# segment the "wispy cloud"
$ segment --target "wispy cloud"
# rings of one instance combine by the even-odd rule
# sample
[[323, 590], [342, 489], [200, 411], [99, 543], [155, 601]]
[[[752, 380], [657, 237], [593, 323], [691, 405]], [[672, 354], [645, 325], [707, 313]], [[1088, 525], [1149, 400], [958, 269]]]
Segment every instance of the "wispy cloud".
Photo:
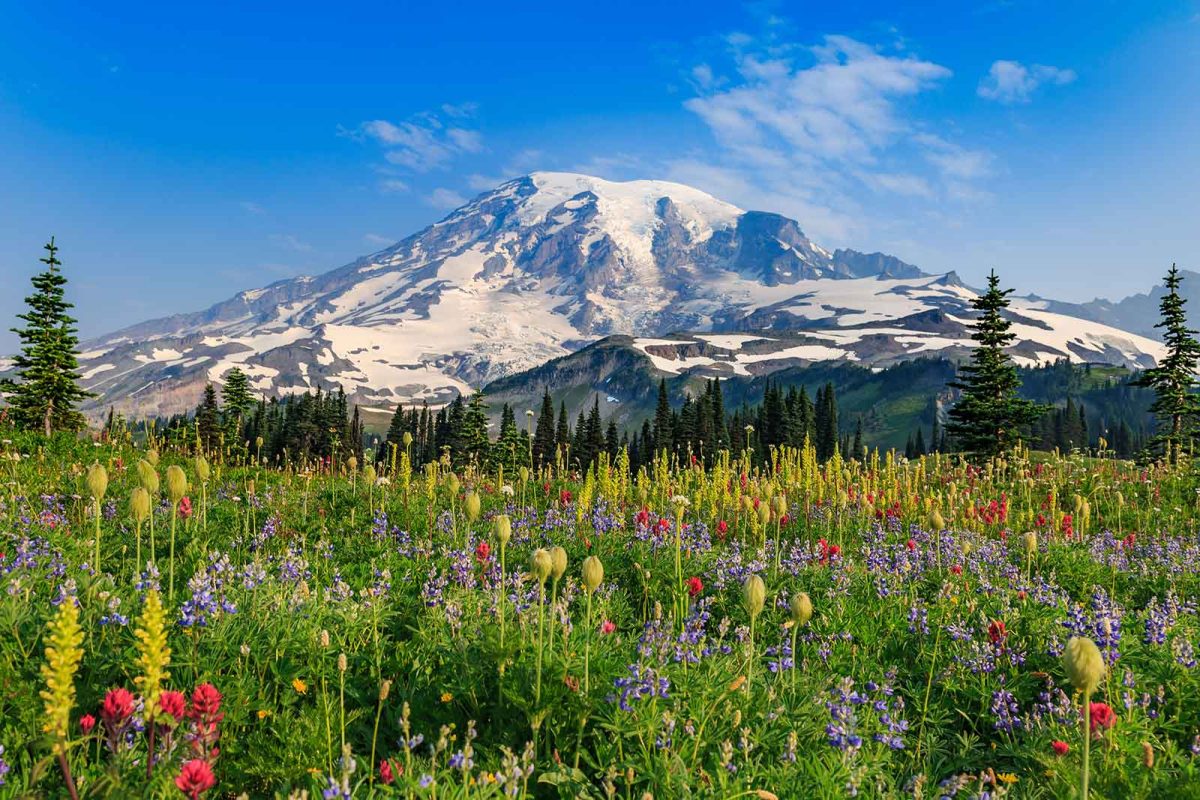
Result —
[[266, 212], [265, 208], [256, 202], [248, 201], [240, 201], [239, 206], [247, 213], [256, 216], [264, 215]]
[[719, 146], [716, 164], [700, 155], [679, 159], [672, 166], [676, 178], [699, 180], [712, 191], [726, 190], [735, 201], [773, 208], [796, 216], [816, 235], [838, 240], [860, 234], [865, 223], [860, 201], [874, 195], [933, 198], [942, 194], [958, 196], [958, 187], [985, 174], [978, 165], [972, 176], [968, 161], [987, 162], [987, 154], [945, 141], [924, 140], [922, 132], [927, 126], [911, 111], [912, 100], [943, 85], [953, 75], [948, 68], [907, 51], [900, 42], [883, 49], [846, 36], [828, 35], [817, 45], [801, 46], [781, 39], [778, 26], [759, 38], [740, 33], [724, 39], [731, 66], [721, 75], [708, 59], [688, 74], [697, 94], [684, 105], [708, 126]]
[[987, 75], [982, 78], [976, 93], [981, 97], [1008, 105], [1015, 104], [1028, 103], [1038, 88], [1043, 85], [1064, 85], [1074, 82], [1078, 76], [1073, 70], [1038, 64], [1027, 66], [1017, 61], [1005, 60], [997, 60], [991, 66]]
[[[465, 154], [481, 153], [484, 149], [482, 133], [470, 126], [476, 110], [473, 104], [452, 105], [446, 104], [436, 112], [427, 111], [401, 121], [378, 119], [366, 121], [352, 129], [340, 129], [339, 133], [359, 141], [373, 143], [382, 147], [382, 155], [387, 167], [402, 174], [424, 173], [449, 167], [455, 159]], [[397, 191], [406, 188], [403, 181], [393, 180], [380, 187], [388, 191]]]
[[386, 246], [395, 243], [396, 239], [374, 233], [368, 233], [364, 234], [363, 238], [366, 243], [379, 246]]
[[434, 190], [423, 198], [427, 205], [440, 209], [445, 209], [456, 208], [463, 205], [467, 202], [467, 198], [462, 195], [458, 192], [444, 187], [439, 187]]
[[306, 242], [291, 234], [273, 234], [268, 237], [270, 242], [275, 246], [295, 252], [300, 253], [308, 253], [313, 251], [313, 246]]

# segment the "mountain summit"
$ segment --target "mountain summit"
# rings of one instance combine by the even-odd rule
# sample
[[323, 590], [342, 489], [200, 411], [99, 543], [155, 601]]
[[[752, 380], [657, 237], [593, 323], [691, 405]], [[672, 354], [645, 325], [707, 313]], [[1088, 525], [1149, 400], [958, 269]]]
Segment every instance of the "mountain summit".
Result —
[[[677, 332], [807, 331], [822, 347], [797, 350], [796, 360], [846, 358], [865, 363], [888, 362], [963, 345], [972, 292], [953, 275], [933, 276], [888, 255], [824, 249], [807, 239], [797, 222], [777, 214], [740, 209], [689, 186], [656, 180], [616, 182], [570, 173], [536, 172], [484, 193], [442, 220], [388, 248], [316, 277], [293, 278], [239, 294], [206, 310], [146, 322], [87, 343], [80, 362], [86, 387], [103, 395], [96, 405], [137, 413], [171, 413], [193, 407], [203, 382], [218, 381], [235, 364], [248, 374], [256, 391], [271, 394], [341, 386], [361, 404], [385, 406], [426, 400], [435, 404], [614, 334], [653, 338]], [[1153, 365], [1158, 343], [1112, 328], [1029, 305], [1019, 313], [1017, 354], [1033, 363], [1064, 357], [1137, 366]]]

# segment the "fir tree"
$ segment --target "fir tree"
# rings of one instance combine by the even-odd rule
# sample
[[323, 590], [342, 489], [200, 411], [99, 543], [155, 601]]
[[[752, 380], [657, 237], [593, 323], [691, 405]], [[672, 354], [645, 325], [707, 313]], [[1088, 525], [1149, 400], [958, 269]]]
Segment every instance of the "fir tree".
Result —
[[1152, 388], [1156, 396], [1150, 409], [1158, 421], [1158, 428], [1150, 444], [1151, 451], [1173, 460], [1190, 443], [1195, 432], [1197, 419], [1200, 414], [1200, 401], [1193, 390], [1198, 359], [1200, 361], [1200, 344], [1196, 340], [1197, 331], [1188, 328], [1185, 309], [1186, 300], [1178, 292], [1182, 280], [1177, 267], [1172, 264], [1165, 281], [1166, 293], [1160, 301], [1160, 322], [1155, 326], [1163, 329], [1166, 354], [1156, 367], [1146, 370], [1135, 380], [1134, 385]]
[[220, 442], [220, 415], [215, 388], [212, 383], [208, 383], [205, 388], [202, 401], [196, 413], [196, 430], [200, 446], [204, 452], [212, 453], [216, 450]]
[[838, 414], [835, 390], [832, 382], [828, 382], [824, 387], [818, 389], [815, 413], [815, 439], [814, 444], [818, 459], [824, 461], [832, 457], [838, 445], [839, 439]]
[[945, 429], [965, 452], [985, 457], [998, 455], [1019, 443], [1022, 438], [1021, 428], [1031, 424], [1044, 410], [1039, 406], [1016, 395], [1020, 384], [1019, 375], [1004, 350], [1017, 336], [1010, 331], [1011, 322], [1002, 315], [1013, 289], [1000, 290], [998, 277], [993, 270], [989, 275], [987, 291], [972, 300], [972, 305], [981, 314], [972, 324], [972, 338], [976, 343], [970, 362], [959, 369], [961, 378], [951, 382], [950, 386], [963, 392], [961, 398], [950, 412], [950, 421]]
[[462, 419], [460, 460], [461, 464], [473, 463], [479, 465], [486, 463], [489, 445], [487, 412], [482, 393], [476, 392], [471, 398]]
[[231, 433], [235, 433], [241, 429], [245, 415], [255, 404], [249, 388], [248, 377], [236, 366], [224, 375], [225, 381], [222, 390], [223, 409], [226, 417], [230, 424], [229, 428]]
[[565, 401], [561, 401], [560, 404], [559, 414], [555, 430], [555, 435], [556, 449], [563, 449], [569, 446], [571, 441], [571, 434]]
[[73, 305], [65, 300], [65, 278], [60, 269], [61, 263], [57, 258], [57, 249], [53, 237], [44, 247], [48, 254], [40, 260], [47, 268], [31, 279], [35, 292], [24, 299], [29, 310], [17, 317], [27, 323], [25, 327], [12, 329], [21, 342], [21, 350], [12, 361], [17, 375], [0, 383], [0, 392], [5, 393], [15, 424], [26, 429], [41, 429], [47, 437], [55, 430], [76, 431], [85, 427], [85, 419], [74, 407], [82, 400], [95, 396], [79, 387], [77, 352], [78, 340], [74, 319], [66, 313]]
[[656, 410], [654, 418], [653, 439], [653, 447], [656, 453], [663, 450], [673, 451], [673, 418], [666, 386], [665, 378], [660, 379]]
[[539, 466], [553, 463], [555, 458], [556, 442], [555, 427], [554, 404], [547, 388], [544, 393], [540, 414], [536, 425], [533, 442], [533, 451], [535, 462]]
[[610, 418], [605, 435], [605, 449], [611, 459], [615, 459], [621, 445], [620, 437], [615, 420]]

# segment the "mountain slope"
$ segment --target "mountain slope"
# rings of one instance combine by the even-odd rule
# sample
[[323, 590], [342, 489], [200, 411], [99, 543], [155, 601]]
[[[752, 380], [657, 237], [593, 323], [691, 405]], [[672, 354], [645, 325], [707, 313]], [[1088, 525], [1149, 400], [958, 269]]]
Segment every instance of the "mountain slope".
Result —
[[[1159, 319], [1159, 304], [1166, 291], [1164, 285], [1156, 284], [1149, 292], [1133, 294], [1119, 301], [1112, 301], [1100, 298], [1084, 303], [1069, 303], [1043, 299], [1042, 304], [1046, 310], [1079, 317], [1130, 331], [1155, 340], [1161, 340], [1162, 332], [1154, 327]], [[1200, 273], [1181, 269], [1179, 274], [1183, 280], [1179, 291], [1191, 310], [1200, 307]]]
[[[102, 394], [93, 411], [111, 404], [131, 414], [170, 413], [193, 407], [201, 387], [238, 365], [261, 393], [278, 393], [341, 385], [358, 403], [386, 407], [425, 400], [433, 404], [568, 353], [610, 334], [658, 339], [674, 332], [802, 331], [807, 337], [781, 339], [815, 349], [793, 353], [802, 360], [841, 359], [872, 365], [965, 347], [971, 291], [951, 274], [933, 277], [893, 257], [845, 250], [829, 252], [809, 240], [796, 222], [776, 214], [741, 210], [690, 187], [661, 181], [614, 182], [568, 173], [535, 173], [501, 185], [396, 245], [319, 276], [280, 281], [197, 312], [145, 322], [86, 344], [80, 364], [87, 388]], [[1159, 350], [1156, 343], [1112, 328], [1047, 311], [1032, 301], [1020, 309], [1018, 355], [1032, 363], [1064, 358], [1136, 366], [1150, 366]]]

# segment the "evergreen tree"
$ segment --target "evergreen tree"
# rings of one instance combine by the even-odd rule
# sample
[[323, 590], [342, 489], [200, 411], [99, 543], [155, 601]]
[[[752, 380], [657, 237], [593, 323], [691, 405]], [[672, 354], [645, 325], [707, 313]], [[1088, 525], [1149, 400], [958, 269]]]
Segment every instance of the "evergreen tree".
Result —
[[556, 442], [554, 404], [550, 394], [547, 388], [544, 393], [540, 414], [536, 425], [533, 443], [533, 450], [535, 462], [539, 466], [553, 463], [555, 458]]
[[824, 387], [818, 389], [815, 413], [815, 439], [814, 444], [818, 460], [825, 461], [832, 457], [838, 445], [839, 438], [838, 414], [835, 390], [832, 382], [827, 382]]
[[349, 435], [348, 448], [349, 454], [354, 456], [358, 461], [361, 467], [363, 463], [364, 453], [365, 427], [362, 421], [358, 404], [355, 404], [349, 429]]
[[486, 463], [489, 446], [487, 413], [482, 393], [476, 392], [472, 396], [463, 416], [461, 434], [460, 464], [474, 463], [480, 465]]
[[1036, 403], [1018, 397], [1019, 375], [1004, 350], [1017, 336], [1010, 331], [1011, 323], [1002, 313], [1009, 305], [1008, 296], [1013, 289], [1000, 290], [998, 277], [993, 270], [989, 275], [987, 291], [972, 300], [972, 305], [981, 314], [972, 324], [972, 339], [977, 343], [969, 363], [960, 368], [961, 378], [951, 382], [950, 386], [963, 392], [961, 398], [950, 412], [950, 422], [945, 428], [965, 452], [985, 457], [998, 455], [1022, 441], [1022, 427], [1030, 425], [1043, 411]]
[[673, 450], [673, 418], [666, 386], [665, 378], [660, 380], [656, 410], [654, 418], [653, 441], [653, 447], [656, 452], [665, 449], [669, 451]]
[[223, 409], [227, 420], [230, 433], [235, 434], [242, 428], [244, 416], [254, 406], [254, 400], [251, 394], [247, 375], [235, 366], [226, 373], [222, 393]]
[[507, 403], [502, 406], [500, 431], [497, 440], [491, 448], [493, 469], [497, 466], [503, 466], [507, 476], [514, 475], [528, 460], [528, 438], [523, 436], [516, 423], [515, 414], [512, 408]]
[[621, 445], [621, 440], [615, 420], [610, 418], [607, 428], [605, 438], [605, 449], [611, 459], [615, 459]]
[[399, 404], [393, 414], [384, 441], [388, 446], [381, 448], [377, 455], [377, 459], [382, 463], [390, 463], [392, 449], [390, 445], [395, 445], [397, 454], [404, 452], [403, 435], [407, 430], [407, 420], [404, 407]]
[[65, 278], [60, 269], [61, 263], [57, 258], [57, 249], [53, 237], [44, 247], [48, 254], [40, 260], [47, 268], [31, 279], [35, 292], [24, 299], [29, 311], [17, 316], [28, 324], [23, 328], [13, 328], [21, 343], [21, 350], [13, 360], [17, 375], [0, 383], [0, 392], [5, 393], [15, 424], [26, 429], [41, 429], [47, 437], [55, 430], [77, 431], [85, 427], [85, 420], [75, 407], [81, 400], [95, 396], [79, 387], [77, 352], [78, 340], [74, 319], [66, 313], [73, 305], [65, 300]]
[[582, 407], [578, 415], [571, 440], [570, 453], [570, 461], [578, 463], [581, 469], [586, 469], [592, 455], [588, 451], [587, 420]]
[[558, 419], [556, 424], [555, 435], [556, 449], [565, 449], [571, 444], [571, 434], [565, 402], [561, 400]]
[[1190, 444], [1195, 433], [1197, 418], [1200, 414], [1200, 401], [1194, 391], [1195, 376], [1200, 353], [1200, 342], [1196, 340], [1197, 331], [1188, 328], [1185, 310], [1186, 301], [1178, 292], [1182, 279], [1177, 267], [1172, 264], [1165, 281], [1166, 293], [1160, 301], [1161, 320], [1155, 326], [1163, 329], [1166, 354], [1156, 367], [1147, 370], [1139, 376], [1134, 385], [1152, 388], [1157, 396], [1150, 409], [1158, 421], [1157, 431], [1149, 444], [1153, 453], [1166, 455], [1169, 460], [1175, 458], [1182, 449]]
[[204, 451], [209, 453], [213, 452], [218, 448], [220, 441], [220, 415], [215, 388], [212, 383], [208, 383], [205, 388], [202, 401], [196, 413], [196, 429], [200, 446]]

